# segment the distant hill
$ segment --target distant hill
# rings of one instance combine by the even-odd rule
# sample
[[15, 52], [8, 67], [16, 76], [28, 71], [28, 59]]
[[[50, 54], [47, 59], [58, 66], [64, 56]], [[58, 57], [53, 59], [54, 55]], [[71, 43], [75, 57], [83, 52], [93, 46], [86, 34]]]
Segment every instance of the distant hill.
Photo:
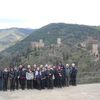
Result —
[[10, 28], [8, 29], [0, 29], [0, 51], [4, 50], [9, 47], [15, 44], [19, 41], [20, 41], [29, 35], [34, 31], [33, 29], [29, 29], [19, 28]]
[[28, 48], [30, 46], [30, 42], [34, 41], [38, 41], [39, 39], [43, 39], [43, 40], [47, 46], [48, 45], [51, 44], [56, 43], [56, 39], [59, 37], [63, 39], [61, 40], [65, 43], [70, 43], [74, 45], [75, 44], [81, 41], [85, 41], [84, 40], [88, 38], [86, 37], [92, 37], [98, 40], [100, 40], [100, 31], [90, 26], [81, 25], [73, 24], [57, 23], [52, 23], [37, 30], [31, 34], [26, 38], [20, 42], [10, 48], [6, 49], [6, 52], [12, 53], [18, 51], [24, 51], [24, 49]]

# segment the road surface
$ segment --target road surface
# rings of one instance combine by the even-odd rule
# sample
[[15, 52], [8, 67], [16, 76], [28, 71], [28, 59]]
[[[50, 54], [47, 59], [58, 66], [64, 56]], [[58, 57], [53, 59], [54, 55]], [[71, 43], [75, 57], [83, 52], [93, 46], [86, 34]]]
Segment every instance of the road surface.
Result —
[[10, 92], [9, 90], [6, 92], [0, 92], [0, 100], [100, 100], [100, 83], [96, 84], [90, 84], [78, 85], [74, 87], [73, 86], [61, 88], [55, 88], [52, 90], [44, 89], [46, 90], [34, 90], [36, 89], [30, 90], [17, 90], [13, 92]]

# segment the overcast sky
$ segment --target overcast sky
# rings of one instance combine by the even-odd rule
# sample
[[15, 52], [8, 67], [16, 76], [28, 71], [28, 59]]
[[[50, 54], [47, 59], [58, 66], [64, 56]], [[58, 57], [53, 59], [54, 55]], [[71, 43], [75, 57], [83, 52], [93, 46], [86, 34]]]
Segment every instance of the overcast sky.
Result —
[[69, 23], [77, 24], [94, 25], [100, 25], [100, 0], [0, 0], [0, 28], [18, 27], [22, 27], [33, 28], [40, 28], [40, 27], [50, 23], [60, 22]]

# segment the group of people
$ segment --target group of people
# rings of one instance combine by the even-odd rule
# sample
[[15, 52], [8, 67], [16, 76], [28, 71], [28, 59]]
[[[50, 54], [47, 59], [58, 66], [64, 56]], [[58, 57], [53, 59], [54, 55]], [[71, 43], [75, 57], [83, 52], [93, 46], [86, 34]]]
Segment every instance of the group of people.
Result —
[[50, 89], [54, 89], [52, 88], [57, 87], [59, 88], [71, 85], [76, 86], [76, 82], [77, 72], [78, 71], [77, 68], [73, 62], [71, 65], [67, 64], [65, 66], [62, 64], [56, 65], [58, 66], [46, 65], [48, 64], [44, 65], [40, 65], [38, 66], [34, 64], [33, 66], [28, 65], [26, 66], [20, 65], [17, 67], [4, 68], [4, 70], [0, 70], [0, 90], [7, 91], [9, 86], [9, 88], [12, 92], [13, 91], [16, 89], [17, 91], [20, 87], [23, 91], [25, 88], [30, 89], [39, 89], [39, 90], [47, 88]]

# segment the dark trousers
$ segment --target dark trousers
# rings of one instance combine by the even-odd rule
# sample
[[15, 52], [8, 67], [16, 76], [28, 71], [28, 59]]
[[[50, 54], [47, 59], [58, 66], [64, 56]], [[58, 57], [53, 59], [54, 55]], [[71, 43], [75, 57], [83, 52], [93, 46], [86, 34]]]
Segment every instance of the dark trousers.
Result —
[[3, 79], [3, 90], [6, 91], [7, 91], [8, 81], [8, 79]]
[[26, 85], [26, 79], [22, 79], [20, 80], [21, 82], [21, 89], [24, 90]]
[[27, 89], [32, 89], [32, 80], [27, 80]]
[[53, 87], [53, 79], [52, 78], [48, 78], [47, 81], [47, 87], [48, 89], [52, 89]]
[[0, 90], [4, 89], [3, 88], [3, 81], [1, 77], [0, 79]]
[[36, 79], [37, 83], [37, 87], [36, 85], [37, 89], [39, 89], [40, 91], [41, 87], [41, 79], [36, 78], [38, 79]]
[[71, 85], [76, 86], [76, 76], [74, 74], [72, 77], [71, 75], [71, 79], [70, 82], [71, 80]]
[[44, 89], [45, 87], [45, 79], [42, 79], [41, 82], [41, 88]]
[[57, 77], [57, 87], [60, 87], [58, 88], [62, 87], [62, 78], [61, 77]]
[[17, 78], [15, 78], [15, 89], [19, 90], [18, 89], [19, 87], [19, 79]]
[[62, 86], [66, 86], [66, 78], [64, 77], [62, 77]]
[[66, 85], [69, 86], [70, 82], [70, 76], [67, 76], [66, 79]]
[[36, 89], [37, 85], [37, 81], [35, 80], [33, 80], [33, 88]]
[[13, 77], [11, 80], [10, 78], [10, 90], [14, 90], [15, 88], [15, 81]]

